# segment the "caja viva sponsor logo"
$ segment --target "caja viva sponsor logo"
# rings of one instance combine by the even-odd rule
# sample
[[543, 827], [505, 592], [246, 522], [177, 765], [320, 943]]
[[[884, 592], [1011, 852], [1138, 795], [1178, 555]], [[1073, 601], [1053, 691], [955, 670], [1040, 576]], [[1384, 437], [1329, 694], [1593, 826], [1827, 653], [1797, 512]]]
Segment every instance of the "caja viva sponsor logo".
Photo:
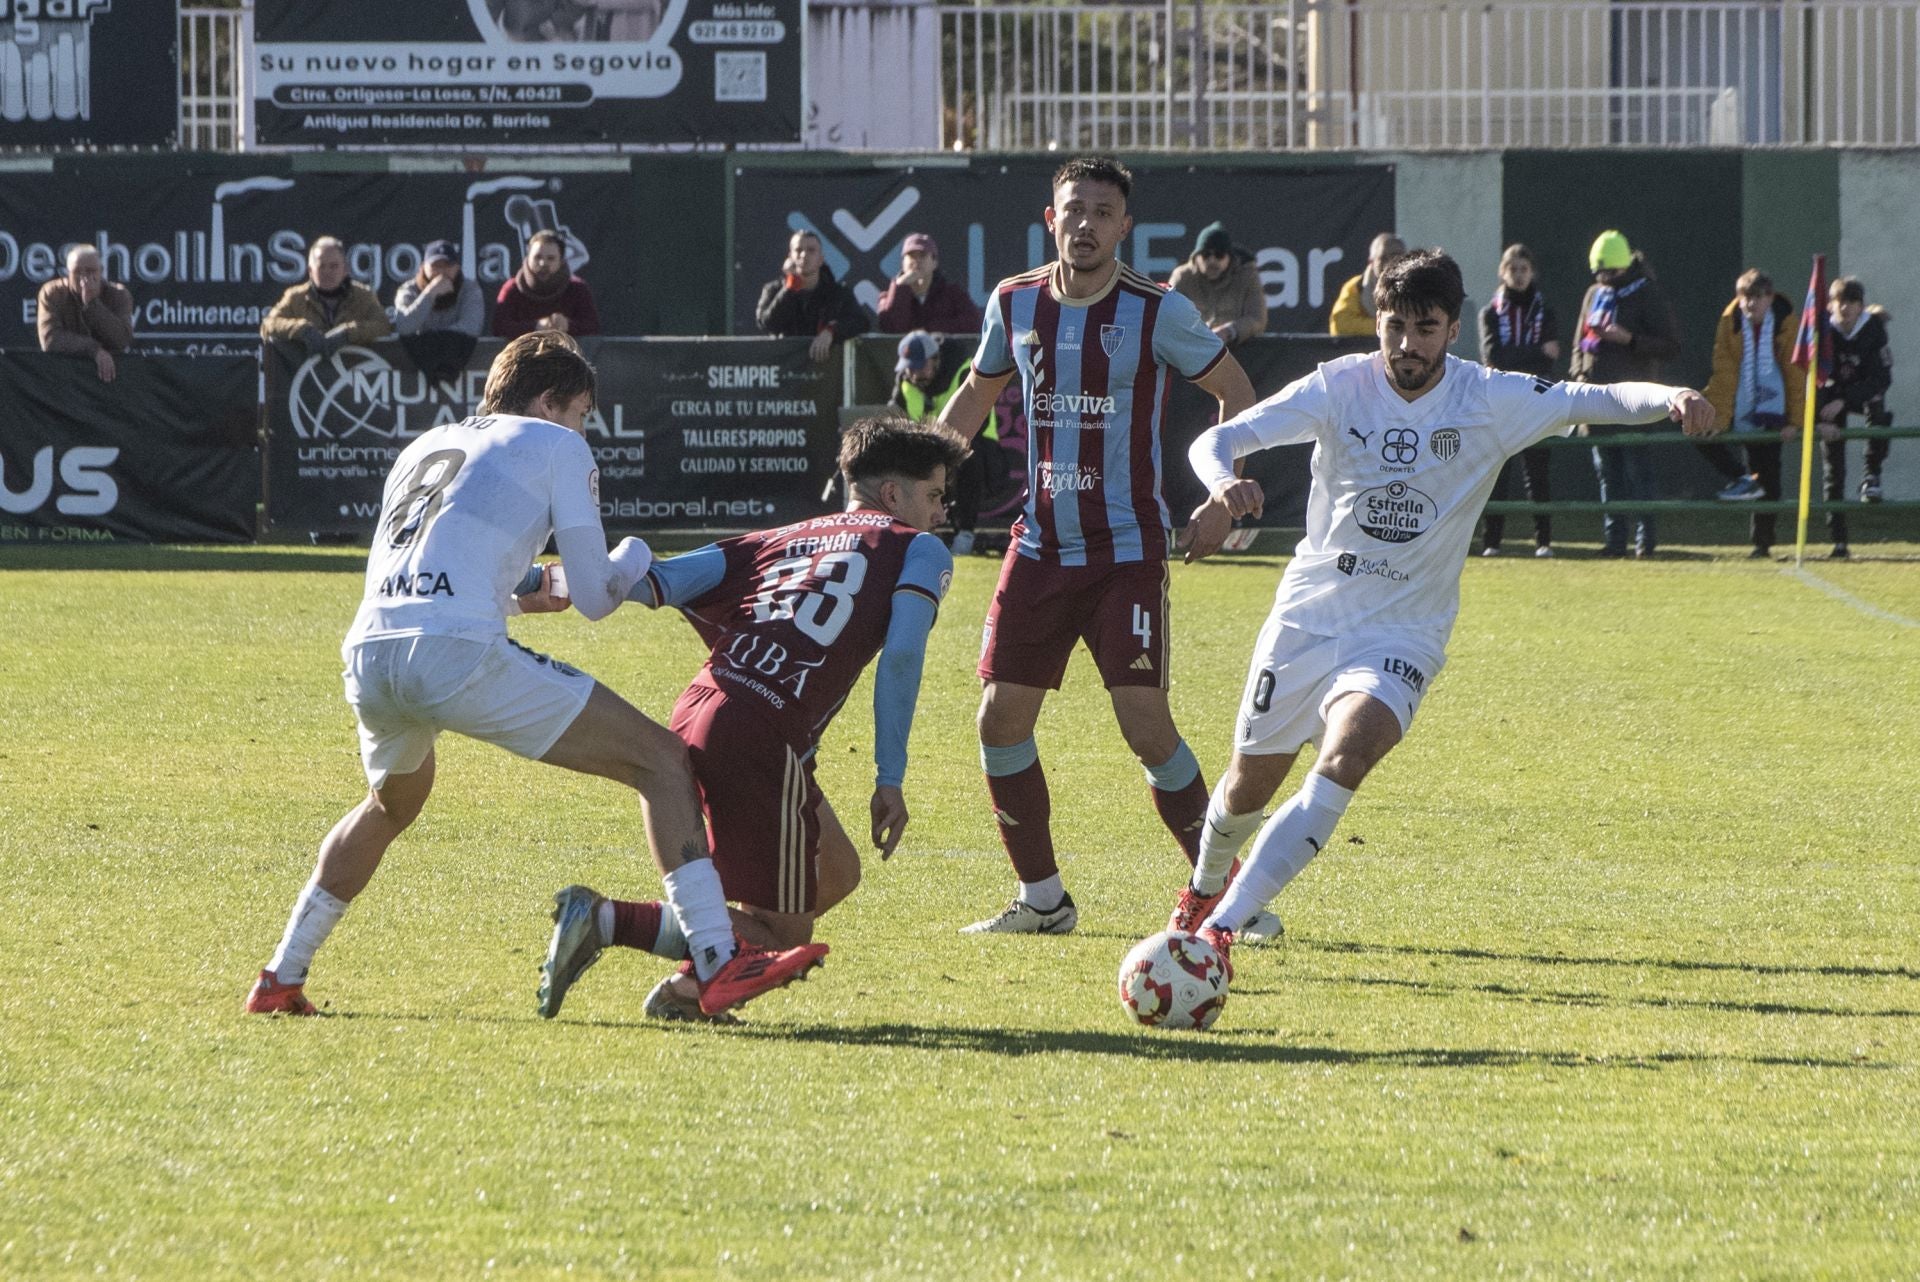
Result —
[[[38, 285], [65, 273], [65, 252], [75, 243], [91, 244], [100, 252], [108, 279], [154, 285], [165, 283], [290, 285], [305, 277], [309, 235], [284, 225], [243, 239], [229, 234], [228, 214], [256, 204], [263, 195], [294, 191], [296, 179], [264, 175], [220, 183], [213, 188], [206, 227], [174, 229], [171, 234], [136, 244], [120, 240], [110, 228], [99, 229], [85, 242], [22, 242], [10, 231], [0, 230], [0, 283], [22, 277]], [[519, 269], [520, 247], [538, 230], [556, 231], [566, 243], [569, 265], [576, 273], [590, 258], [590, 248], [563, 223], [553, 195], [561, 190], [561, 180], [512, 175], [468, 184], [461, 213], [462, 271], [469, 277], [485, 283], [502, 283]], [[424, 242], [351, 242], [347, 251], [349, 274], [382, 294], [386, 286], [410, 278], [420, 269]], [[513, 232], [513, 239], [479, 242], [479, 205], [504, 193], [498, 215]], [[310, 215], [296, 194], [281, 208], [265, 213], [266, 221], [288, 214]]]
[[4, 459], [0, 459], [0, 510], [19, 516], [41, 509], [52, 494], [56, 472], [61, 483], [71, 491], [54, 498], [55, 511], [70, 516], [101, 516], [114, 510], [120, 493], [113, 477], [105, 470], [116, 462], [121, 452], [117, 447], [75, 447], [60, 453], [56, 467], [54, 447], [40, 448], [33, 457], [25, 490], [14, 491], [6, 474]]

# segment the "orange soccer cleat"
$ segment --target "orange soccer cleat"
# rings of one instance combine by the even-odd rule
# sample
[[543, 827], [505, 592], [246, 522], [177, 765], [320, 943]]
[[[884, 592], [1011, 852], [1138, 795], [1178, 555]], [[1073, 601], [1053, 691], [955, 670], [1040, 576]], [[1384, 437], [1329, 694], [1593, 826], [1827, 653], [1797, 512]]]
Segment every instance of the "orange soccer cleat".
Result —
[[285, 1014], [297, 1016], [316, 1016], [320, 1012], [304, 994], [302, 983], [282, 984], [270, 970], [262, 969], [244, 1004], [244, 1012], [254, 1014]]
[[828, 945], [815, 943], [784, 950], [765, 949], [737, 941], [737, 952], [707, 980], [699, 984], [699, 1008], [705, 1015], [714, 1016], [803, 977], [822, 962], [829, 951]]
[[1240, 869], [1241, 862], [1235, 859], [1220, 890], [1211, 895], [1202, 895], [1194, 889], [1190, 880], [1182, 889], [1167, 925], [1167, 931], [1195, 933], [1218, 904]]

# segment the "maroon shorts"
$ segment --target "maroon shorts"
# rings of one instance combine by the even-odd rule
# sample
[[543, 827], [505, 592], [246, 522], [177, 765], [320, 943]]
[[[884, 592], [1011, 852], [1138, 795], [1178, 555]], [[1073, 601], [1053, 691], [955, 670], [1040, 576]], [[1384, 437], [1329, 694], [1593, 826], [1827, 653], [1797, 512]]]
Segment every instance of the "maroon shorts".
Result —
[[816, 901], [821, 793], [815, 781], [812, 755], [803, 756], [771, 727], [762, 713], [707, 686], [693, 686], [682, 694], [668, 725], [688, 746], [693, 772], [701, 791], [715, 867], [727, 898], [776, 913], [812, 912]]
[[1162, 561], [1083, 567], [1060, 566], [1025, 557], [1009, 549], [984, 628], [978, 674], [983, 680], [1058, 690], [1076, 640], [1085, 642], [1107, 688], [1131, 686], [1166, 688], [1168, 679], [1168, 566]]

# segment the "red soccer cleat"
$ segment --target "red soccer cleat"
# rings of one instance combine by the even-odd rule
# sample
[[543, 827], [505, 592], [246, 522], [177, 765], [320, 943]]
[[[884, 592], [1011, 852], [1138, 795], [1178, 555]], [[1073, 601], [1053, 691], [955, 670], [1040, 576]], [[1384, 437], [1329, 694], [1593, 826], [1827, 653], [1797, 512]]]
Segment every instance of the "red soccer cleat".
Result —
[[1220, 891], [1210, 895], [1202, 895], [1194, 889], [1190, 881], [1183, 887], [1167, 925], [1167, 931], [1195, 933], [1217, 905], [1240, 870], [1241, 864], [1237, 858], [1232, 864]]
[[787, 985], [821, 964], [829, 949], [827, 945], [815, 943], [784, 950], [760, 948], [736, 940], [737, 951], [713, 976], [699, 984], [699, 1008], [707, 1016], [718, 1015], [769, 991]]
[[1227, 978], [1229, 985], [1234, 979], [1234, 969], [1230, 952], [1234, 939], [1233, 932], [1216, 927], [1203, 927], [1195, 933], [1212, 945], [1219, 954], [1225, 965]]
[[297, 1016], [317, 1016], [319, 1011], [303, 992], [303, 984], [281, 984], [270, 970], [262, 969], [244, 1004], [244, 1012], [254, 1014], [285, 1014]]

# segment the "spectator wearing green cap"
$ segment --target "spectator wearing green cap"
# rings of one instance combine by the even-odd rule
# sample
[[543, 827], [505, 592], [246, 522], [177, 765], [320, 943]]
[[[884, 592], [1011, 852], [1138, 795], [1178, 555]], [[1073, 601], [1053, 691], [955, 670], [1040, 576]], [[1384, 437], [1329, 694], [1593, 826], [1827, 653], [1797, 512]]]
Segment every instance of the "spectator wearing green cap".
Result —
[[[1621, 231], [1610, 229], [1601, 233], [1590, 247], [1589, 262], [1595, 279], [1582, 300], [1577, 338], [1569, 369], [1573, 381], [1597, 384], [1661, 381], [1666, 362], [1678, 352], [1677, 325], [1671, 308], [1643, 254], [1634, 251]], [[1645, 501], [1653, 497], [1652, 461], [1648, 446], [1606, 448], [1595, 446], [1592, 450], [1602, 503]], [[1609, 508], [1603, 519], [1603, 556], [1626, 556], [1629, 517]], [[1656, 549], [1655, 525], [1650, 512], [1633, 515], [1635, 556], [1650, 557]], [[1585, 433], [1592, 438], [1643, 429], [1626, 424], [1588, 424]]]
[[1213, 332], [1229, 345], [1236, 345], [1264, 332], [1268, 320], [1266, 300], [1252, 252], [1235, 245], [1223, 223], [1215, 220], [1200, 232], [1189, 260], [1174, 269], [1169, 282], [1171, 288], [1191, 300]]

